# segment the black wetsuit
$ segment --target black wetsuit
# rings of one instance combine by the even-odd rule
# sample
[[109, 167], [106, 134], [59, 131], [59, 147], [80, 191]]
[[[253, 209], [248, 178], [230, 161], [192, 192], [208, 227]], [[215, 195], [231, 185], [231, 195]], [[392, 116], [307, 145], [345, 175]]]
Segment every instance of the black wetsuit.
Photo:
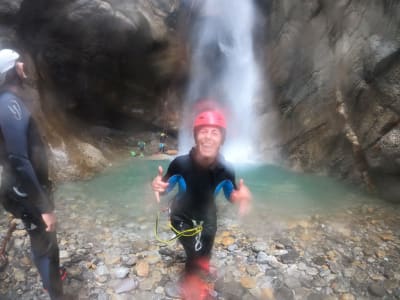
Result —
[[191, 237], [180, 237], [179, 239], [183, 246], [187, 255], [186, 268], [187, 272], [195, 271], [203, 266], [198, 265], [199, 261], [204, 260], [208, 261], [211, 256], [211, 252], [217, 228], [217, 211], [215, 197], [222, 188], [226, 197], [229, 201], [231, 193], [235, 187], [235, 178], [233, 170], [220, 155], [215, 163], [207, 168], [201, 166], [193, 159], [194, 149], [187, 155], [180, 156], [172, 161], [163, 180], [169, 182], [168, 192], [172, 190], [177, 183], [180, 189], [173, 200], [171, 207], [171, 223], [177, 230], [181, 231], [195, 227], [200, 224], [204, 227], [201, 233]]
[[48, 164], [46, 150], [32, 117], [18, 96], [9, 92], [1, 92], [0, 97], [0, 163], [3, 168], [1, 178], [0, 199], [5, 209], [13, 214], [16, 218], [21, 218], [30, 237], [34, 263], [37, 267], [41, 276], [44, 288], [47, 289], [52, 299], [58, 299], [62, 294], [62, 285], [59, 270], [59, 251], [55, 232], [45, 232], [46, 226], [41, 216], [44, 213], [50, 213], [55, 209], [51, 196], [51, 183], [48, 178]]

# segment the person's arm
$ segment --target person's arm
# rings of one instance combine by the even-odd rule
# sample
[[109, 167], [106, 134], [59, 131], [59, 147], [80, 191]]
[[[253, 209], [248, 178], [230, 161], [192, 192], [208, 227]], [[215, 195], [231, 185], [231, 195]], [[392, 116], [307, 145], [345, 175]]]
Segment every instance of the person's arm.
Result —
[[165, 175], [163, 175], [163, 169], [160, 165], [158, 168], [158, 175], [153, 179], [152, 184], [152, 188], [155, 194], [155, 195], [157, 202], [160, 202], [160, 194], [168, 193], [177, 183], [182, 184], [182, 180], [180, 175], [177, 174], [178, 166], [177, 160], [175, 158], [170, 164]]
[[164, 193], [169, 185], [168, 182], [164, 182], [163, 179], [163, 170], [162, 166], [159, 166], [158, 168], [158, 172], [157, 176], [153, 179], [152, 184], [152, 188], [154, 192], [156, 199], [159, 204], [160, 201], [160, 193]]

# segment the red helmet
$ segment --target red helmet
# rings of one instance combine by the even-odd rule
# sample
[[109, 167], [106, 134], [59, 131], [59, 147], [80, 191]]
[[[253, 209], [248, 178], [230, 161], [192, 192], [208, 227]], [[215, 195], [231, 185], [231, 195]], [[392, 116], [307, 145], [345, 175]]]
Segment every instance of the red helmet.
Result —
[[215, 110], [211, 110], [213, 111], [204, 111], [198, 114], [195, 119], [193, 127], [195, 128], [199, 126], [217, 126], [226, 129], [226, 123], [224, 115], [219, 111]]

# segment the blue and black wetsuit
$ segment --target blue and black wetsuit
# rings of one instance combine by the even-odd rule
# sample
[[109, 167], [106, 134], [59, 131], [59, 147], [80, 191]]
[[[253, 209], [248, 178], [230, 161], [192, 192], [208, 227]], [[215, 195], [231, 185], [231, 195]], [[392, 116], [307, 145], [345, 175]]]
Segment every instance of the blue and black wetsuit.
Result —
[[1, 92], [0, 97], [0, 163], [3, 168], [1, 179], [0, 199], [5, 209], [13, 214], [16, 218], [21, 218], [30, 236], [34, 262], [38, 269], [42, 279], [44, 288], [48, 289], [51, 299], [58, 299], [62, 294], [62, 285], [59, 272], [59, 251], [55, 232], [45, 232], [46, 226], [41, 216], [44, 213], [50, 213], [55, 209], [51, 196], [51, 183], [48, 178], [48, 164], [45, 145], [42, 140], [32, 117], [18, 96], [9, 92]]
[[200, 223], [204, 227], [201, 233], [192, 237], [180, 237], [179, 239], [183, 246], [187, 255], [186, 266], [186, 272], [198, 271], [196, 270], [203, 267], [198, 265], [200, 261], [208, 261], [211, 256], [211, 252], [217, 228], [217, 211], [215, 199], [219, 191], [223, 190], [226, 197], [229, 201], [231, 193], [235, 187], [235, 178], [233, 170], [225, 161], [222, 156], [218, 157], [216, 163], [207, 168], [200, 166], [194, 159], [194, 149], [192, 149], [188, 155], [179, 156], [172, 161], [163, 180], [170, 182], [167, 192], [169, 192], [177, 183], [180, 189], [174, 198], [171, 207], [171, 223], [177, 230], [182, 231], [194, 227]]

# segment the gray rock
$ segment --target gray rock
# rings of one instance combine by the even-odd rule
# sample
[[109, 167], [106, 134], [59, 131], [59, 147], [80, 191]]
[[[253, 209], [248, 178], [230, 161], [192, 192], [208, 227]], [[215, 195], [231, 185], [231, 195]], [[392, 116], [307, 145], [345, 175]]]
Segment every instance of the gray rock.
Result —
[[113, 272], [114, 276], [119, 279], [123, 279], [124, 278], [128, 275], [129, 271], [129, 269], [125, 267], [119, 267], [113, 270]]
[[98, 265], [95, 271], [95, 273], [97, 276], [101, 276], [108, 275], [109, 273], [109, 272], [108, 268], [104, 265]]
[[138, 287], [138, 282], [136, 279], [132, 278], [127, 278], [118, 283], [118, 284], [115, 288], [115, 292], [118, 294], [128, 292]]
[[179, 298], [181, 294], [180, 295], [180, 291], [179, 284], [176, 282], [168, 281], [164, 288], [165, 292], [165, 293], [168, 297], [175, 298]]
[[260, 251], [259, 253], [258, 251], [257, 257], [256, 259], [257, 263], [262, 264], [267, 264], [270, 260], [269, 256], [264, 252]]
[[254, 243], [253, 242], [252, 247], [251, 245], [253, 251], [258, 252], [262, 251], [266, 251], [268, 246], [267, 247], [267, 243], [260, 241], [258, 241]]
[[383, 297], [386, 293], [386, 291], [382, 283], [373, 283], [368, 286], [368, 292], [372, 295], [376, 297]]
[[281, 258], [282, 263], [289, 264], [294, 264], [299, 256], [298, 252], [292, 249], [288, 251], [288, 253], [282, 255]]

